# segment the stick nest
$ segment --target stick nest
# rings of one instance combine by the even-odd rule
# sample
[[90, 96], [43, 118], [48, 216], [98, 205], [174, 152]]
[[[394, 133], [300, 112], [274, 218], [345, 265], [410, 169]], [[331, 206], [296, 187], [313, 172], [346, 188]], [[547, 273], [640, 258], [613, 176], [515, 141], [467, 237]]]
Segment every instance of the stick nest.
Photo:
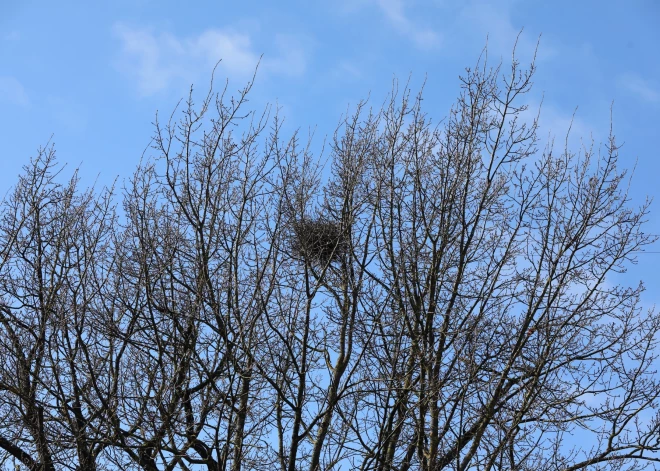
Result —
[[292, 245], [293, 251], [309, 262], [315, 262], [325, 264], [338, 260], [348, 251], [348, 241], [346, 235], [338, 223], [322, 219], [311, 220], [309, 219], [304, 219], [301, 221], [294, 223], [294, 231]]

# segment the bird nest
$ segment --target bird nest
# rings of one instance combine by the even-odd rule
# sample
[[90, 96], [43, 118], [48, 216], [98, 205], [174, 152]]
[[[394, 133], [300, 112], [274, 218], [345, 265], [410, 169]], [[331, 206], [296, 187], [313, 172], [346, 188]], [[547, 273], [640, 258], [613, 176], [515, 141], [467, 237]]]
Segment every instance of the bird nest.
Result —
[[315, 262], [325, 264], [338, 260], [348, 251], [348, 241], [346, 235], [338, 223], [322, 219], [311, 220], [307, 219], [294, 223], [293, 227], [294, 231], [292, 243], [293, 251], [309, 262]]

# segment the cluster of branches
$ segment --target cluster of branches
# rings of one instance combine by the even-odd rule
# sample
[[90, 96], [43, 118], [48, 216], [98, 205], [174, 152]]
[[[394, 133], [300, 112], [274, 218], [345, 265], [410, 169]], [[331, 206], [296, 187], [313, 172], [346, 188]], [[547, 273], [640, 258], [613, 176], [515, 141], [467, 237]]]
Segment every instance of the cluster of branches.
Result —
[[280, 119], [243, 111], [250, 85], [232, 99], [211, 92], [198, 107], [188, 100], [178, 121], [155, 122], [154, 157], [142, 164], [121, 190], [81, 190], [77, 176], [62, 184], [52, 146], [41, 150], [3, 202], [0, 217], [0, 469], [59, 470], [408, 470], [637, 469], [660, 461], [659, 382], [654, 370], [660, 315], [640, 309], [642, 288], [613, 287], [608, 275], [623, 270], [653, 238], [640, 231], [649, 205], [631, 209], [613, 135], [602, 150], [537, 149], [537, 122], [520, 103], [530, 88], [534, 65], [524, 71], [515, 60], [507, 72], [481, 63], [462, 77], [460, 97], [441, 127], [423, 113], [421, 96], [395, 89], [379, 111], [359, 103], [354, 114], [342, 120], [330, 142], [331, 167], [325, 174], [309, 142], [283, 137]]

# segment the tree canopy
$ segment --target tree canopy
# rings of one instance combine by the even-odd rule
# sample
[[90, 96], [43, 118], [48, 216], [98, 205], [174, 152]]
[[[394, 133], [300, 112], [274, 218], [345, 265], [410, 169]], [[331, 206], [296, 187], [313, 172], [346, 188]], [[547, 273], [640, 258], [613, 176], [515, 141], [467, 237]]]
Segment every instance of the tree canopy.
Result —
[[151, 151], [122, 188], [82, 189], [77, 175], [64, 182], [52, 146], [40, 149], [0, 208], [0, 470], [95, 470], [518, 470], [639, 469], [660, 462], [659, 380], [655, 370], [660, 315], [639, 306], [643, 287], [614, 286], [609, 275], [625, 270], [655, 237], [641, 232], [649, 205], [631, 208], [625, 171], [617, 168], [619, 149], [612, 132], [605, 145], [574, 150], [548, 145], [539, 150], [537, 116], [524, 106], [536, 65], [523, 69], [515, 58], [509, 67], [490, 67], [482, 59], [461, 77], [460, 96], [444, 121], [434, 122], [424, 109], [422, 96], [397, 85], [379, 110], [362, 101], [351, 115], [343, 117], [328, 142], [329, 166], [324, 168], [309, 139], [284, 135], [279, 114], [245, 110], [251, 82], [235, 96], [211, 91], [197, 106], [191, 96], [166, 122], [156, 119]]

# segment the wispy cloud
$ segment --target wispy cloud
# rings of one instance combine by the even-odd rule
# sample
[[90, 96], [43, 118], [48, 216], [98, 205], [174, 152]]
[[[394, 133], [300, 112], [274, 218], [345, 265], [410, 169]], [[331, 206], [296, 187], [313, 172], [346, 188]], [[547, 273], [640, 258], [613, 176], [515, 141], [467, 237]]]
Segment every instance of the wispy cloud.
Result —
[[660, 84], [647, 80], [636, 74], [629, 73], [620, 77], [619, 82], [623, 87], [643, 101], [647, 102], [658, 103], [660, 102]]
[[13, 31], [6, 32], [3, 37], [2, 39], [9, 42], [13, 42], [17, 41], [21, 39], [21, 36], [19, 32], [15, 30], [11, 30]]
[[580, 153], [584, 146], [589, 147], [593, 140], [596, 145], [602, 140], [602, 136], [598, 129], [594, 127], [592, 123], [585, 121], [578, 108], [568, 109], [546, 101], [542, 104], [538, 100], [531, 98], [526, 104], [526, 110], [521, 113], [519, 124], [533, 125], [534, 120], [538, 117], [537, 148], [543, 150], [548, 146], [552, 146], [555, 153], [564, 151], [566, 145], [570, 152]]
[[597, 144], [600, 140], [600, 133], [591, 125], [582, 118], [578, 109], [574, 109], [572, 113], [567, 109], [555, 105], [547, 104], [543, 104], [539, 121], [539, 136], [542, 141], [547, 138], [554, 139], [559, 146], [561, 151], [566, 144], [571, 152], [577, 152], [581, 150], [583, 146], [590, 147], [592, 139]]
[[[195, 36], [179, 37], [167, 32], [157, 33], [147, 28], [135, 28], [122, 24], [116, 24], [114, 30], [121, 43], [121, 51], [117, 63], [120, 70], [125, 74], [136, 80], [137, 87], [143, 95], [151, 95], [175, 85], [192, 82], [208, 71], [221, 59], [220, 67], [224, 72], [234, 77], [243, 78], [253, 73], [260, 60], [260, 54], [255, 50], [250, 35], [229, 30], [217, 29], [209, 29]], [[265, 57], [261, 64], [262, 72], [289, 75], [301, 75], [305, 69], [305, 51], [293, 36], [280, 35], [275, 37], [274, 44], [278, 54], [274, 57]]]
[[50, 96], [45, 100], [54, 121], [61, 128], [70, 132], [79, 133], [84, 131], [88, 124], [87, 111], [85, 107], [74, 99], [57, 96]]
[[9, 76], [0, 76], [0, 102], [4, 102], [20, 106], [29, 106], [29, 99], [26, 91], [24, 87], [15, 77]]
[[362, 78], [364, 74], [361, 68], [356, 64], [349, 61], [343, 60], [336, 65], [332, 70], [331, 73], [334, 79], [346, 79], [353, 80]]
[[[488, 36], [488, 50], [490, 54], [503, 57], [511, 56], [514, 39], [518, 38], [516, 46], [516, 53], [517, 57], [531, 58], [535, 53], [539, 37], [525, 33], [520, 34], [524, 25], [514, 23], [513, 18], [514, 9], [518, 6], [516, 0], [503, 0], [499, 1], [485, 0], [472, 0], [464, 4], [457, 20], [458, 31], [461, 35], [468, 34], [473, 37], [476, 35], [478, 40], [482, 41]], [[557, 55], [556, 49], [546, 38], [542, 43], [542, 47], [538, 49], [537, 59], [541, 60]]]
[[416, 23], [406, 14], [404, 0], [376, 0], [378, 6], [390, 22], [400, 33], [410, 37], [417, 46], [423, 48], [431, 48], [439, 45], [441, 41], [440, 35], [431, 29], [426, 28]]
[[302, 46], [300, 38], [296, 36], [287, 34], [277, 34], [274, 38], [274, 44], [278, 52], [277, 56], [272, 58], [265, 55], [262, 64], [264, 72], [288, 76], [299, 76], [305, 73], [307, 60], [306, 57], [306, 49]]

